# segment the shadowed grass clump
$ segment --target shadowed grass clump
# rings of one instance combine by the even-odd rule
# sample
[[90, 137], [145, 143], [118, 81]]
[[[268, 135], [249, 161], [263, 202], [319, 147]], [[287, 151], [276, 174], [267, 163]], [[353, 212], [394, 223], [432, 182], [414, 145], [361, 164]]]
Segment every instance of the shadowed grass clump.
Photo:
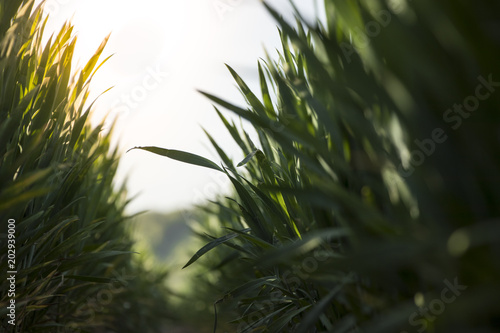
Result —
[[230, 66], [230, 72], [248, 103], [244, 108], [204, 92], [212, 102], [250, 122], [259, 139], [253, 143], [245, 129], [234, 125], [217, 109], [217, 113], [247, 158], [237, 165], [209, 135], [223, 165], [187, 153], [154, 147], [137, 148], [227, 174], [235, 188], [234, 199], [222, 199], [206, 207], [209, 216], [215, 216], [222, 230], [200, 222], [212, 236], [185, 266], [189, 266], [208, 252], [212, 269], [199, 279], [214, 290], [212, 300], [219, 306], [230, 303], [233, 328], [239, 332], [412, 332], [496, 332], [500, 327], [500, 250], [497, 240], [500, 230], [500, 80], [500, 10], [498, 2], [434, 1], [358, 1], [325, 0], [326, 22], [307, 23], [297, 11], [297, 24], [290, 24], [268, 7], [278, 24], [283, 46], [276, 61], [269, 58], [258, 63], [259, 90], [255, 93]]

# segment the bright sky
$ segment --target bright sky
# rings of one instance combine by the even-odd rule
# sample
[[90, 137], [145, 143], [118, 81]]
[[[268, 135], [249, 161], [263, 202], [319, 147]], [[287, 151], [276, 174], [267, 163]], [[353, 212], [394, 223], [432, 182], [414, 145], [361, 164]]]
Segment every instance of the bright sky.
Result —
[[[95, 108], [95, 120], [101, 119], [108, 114], [116, 116], [118, 121], [114, 137], [124, 151], [132, 147], [149, 145], [192, 152], [220, 162], [203, 133], [202, 126], [217, 139], [236, 161], [244, 158], [221, 124], [210, 102], [195, 89], [207, 91], [239, 105], [245, 104], [224, 64], [229, 64], [257, 91], [257, 60], [264, 55], [264, 47], [274, 57], [274, 48], [281, 48], [276, 25], [259, 0], [186, 0], [180, 1], [156, 0], [46, 0], [45, 10], [50, 16], [47, 32], [55, 31], [70, 18], [78, 37], [76, 58], [81, 66], [88, 59], [106, 36], [111, 33], [105, 55], [115, 54], [96, 74], [92, 87], [92, 99], [110, 87], [115, 87], [99, 98]], [[121, 159], [117, 182], [126, 181], [130, 197], [135, 197], [129, 207], [130, 213], [146, 210], [168, 211], [202, 203], [207, 198], [228, 190], [228, 181], [215, 171], [188, 165], [142, 151], [135, 150], [124, 155]], [[269, 4], [291, 19], [291, 10], [287, 0], [271, 0]], [[298, 7], [306, 17], [314, 17], [314, 0], [310, 0]]]

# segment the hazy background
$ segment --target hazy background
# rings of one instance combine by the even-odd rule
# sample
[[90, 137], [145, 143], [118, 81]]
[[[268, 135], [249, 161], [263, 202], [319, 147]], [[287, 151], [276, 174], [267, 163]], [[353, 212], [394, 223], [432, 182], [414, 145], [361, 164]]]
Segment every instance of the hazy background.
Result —
[[[45, 11], [50, 16], [46, 32], [56, 31], [68, 18], [73, 23], [78, 40], [75, 58], [78, 66], [82, 66], [107, 35], [111, 33], [104, 55], [113, 57], [98, 71], [93, 81], [91, 101], [107, 88], [114, 87], [98, 99], [94, 109], [94, 121], [117, 118], [114, 140], [123, 151], [135, 146], [151, 145], [188, 151], [210, 158], [219, 163], [202, 130], [202, 125], [238, 160], [243, 158], [221, 124], [210, 102], [195, 90], [204, 90], [240, 105], [245, 105], [224, 63], [231, 65], [254, 90], [258, 87], [257, 59], [265, 56], [265, 49], [273, 58], [280, 43], [276, 25], [259, 0], [190, 0], [178, 1], [146, 0], [139, 3], [135, 0], [46, 0]], [[124, 155], [120, 163], [118, 182], [126, 181], [130, 197], [136, 197], [129, 206], [129, 214], [144, 210], [164, 212], [188, 207], [229, 189], [228, 182], [223, 175], [209, 170], [180, 163], [145, 152], [136, 150]], [[287, 0], [274, 0], [267, 2], [292, 21], [292, 10]], [[305, 17], [315, 17], [315, 0], [310, 0], [298, 6]]]

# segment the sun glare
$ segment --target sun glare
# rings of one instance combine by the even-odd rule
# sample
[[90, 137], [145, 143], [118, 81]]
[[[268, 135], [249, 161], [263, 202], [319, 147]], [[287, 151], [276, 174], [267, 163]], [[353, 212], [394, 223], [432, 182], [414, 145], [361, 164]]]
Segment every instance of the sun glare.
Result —
[[[197, 92], [199, 88], [242, 105], [244, 100], [237, 90], [224, 64], [230, 64], [244, 77], [252, 88], [258, 89], [257, 72], [247, 70], [254, 67], [257, 58], [264, 57], [264, 45], [271, 51], [280, 43], [275, 23], [265, 11], [259, 0], [237, 1], [208, 1], [204, 0], [176, 1], [147, 0], [140, 2], [129, 0], [46, 0], [44, 10], [49, 16], [45, 39], [70, 19], [77, 41], [74, 57], [74, 71], [82, 68], [105, 38], [110, 36], [102, 58], [112, 55], [108, 62], [101, 67], [93, 79], [89, 101], [98, 100], [93, 109], [92, 123], [96, 124], [106, 119], [107, 123], [116, 119], [114, 141], [124, 151], [134, 146], [153, 145], [184, 150], [210, 157], [213, 152], [202, 142], [206, 142], [202, 126], [219, 141], [232, 142], [212, 108], [211, 103]], [[203, 191], [206, 185], [213, 182], [206, 170], [194, 169], [134, 152], [123, 157], [117, 179], [127, 180], [131, 194], [143, 193], [130, 206], [132, 210], [153, 209], [168, 209], [192, 204], [194, 193], [201, 193], [207, 197], [218, 191]], [[290, 18], [284, 8], [288, 1], [276, 0], [270, 2]], [[244, 158], [235, 144], [225, 148], [236, 153], [235, 159]], [[165, 171], [179, 176], [174, 178], [164, 177]], [[221, 183], [217, 190], [223, 191], [225, 185]], [[304, 13], [312, 13], [312, 5]], [[225, 6], [216, 6], [223, 2]], [[168, 200], [162, 199], [167, 194]]]

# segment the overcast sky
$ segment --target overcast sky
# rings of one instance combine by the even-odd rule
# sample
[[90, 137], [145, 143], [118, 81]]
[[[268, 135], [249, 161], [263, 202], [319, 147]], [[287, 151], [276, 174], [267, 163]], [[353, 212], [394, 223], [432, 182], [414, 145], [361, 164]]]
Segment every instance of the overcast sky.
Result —
[[[236, 161], [243, 157], [222, 126], [210, 102], [195, 90], [204, 90], [237, 104], [245, 105], [224, 64], [230, 64], [253, 88], [258, 89], [257, 59], [263, 56], [266, 48], [271, 56], [276, 56], [275, 48], [281, 48], [276, 25], [259, 0], [187, 0], [179, 1], [157, 0], [46, 0], [45, 10], [50, 16], [46, 31], [56, 31], [68, 19], [74, 24], [78, 40], [75, 57], [80, 66], [88, 59], [106, 36], [111, 34], [104, 56], [113, 54], [112, 58], [99, 70], [93, 81], [91, 99], [95, 98], [103, 91], [113, 86], [112, 90], [101, 96], [96, 104], [94, 122], [108, 115], [118, 117], [114, 139], [124, 151], [132, 147], [149, 145], [192, 152], [209, 158], [220, 163], [203, 132], [202, 126], [214, 136]], [[130, 197], [135, 197], [128, 209], [130, 213], [146, 210], [168, 211], [188, 207], [229, 189], [227, 180], [215, 171], [188, 165], [135, 149], [121, 158], [117, 182], [126, 181]], [[275, 0], [267, 2], [290, 19], [292, 12], [287, 0]], [[314, 18], [314, 0], [302, 1], [301, 14]]]

